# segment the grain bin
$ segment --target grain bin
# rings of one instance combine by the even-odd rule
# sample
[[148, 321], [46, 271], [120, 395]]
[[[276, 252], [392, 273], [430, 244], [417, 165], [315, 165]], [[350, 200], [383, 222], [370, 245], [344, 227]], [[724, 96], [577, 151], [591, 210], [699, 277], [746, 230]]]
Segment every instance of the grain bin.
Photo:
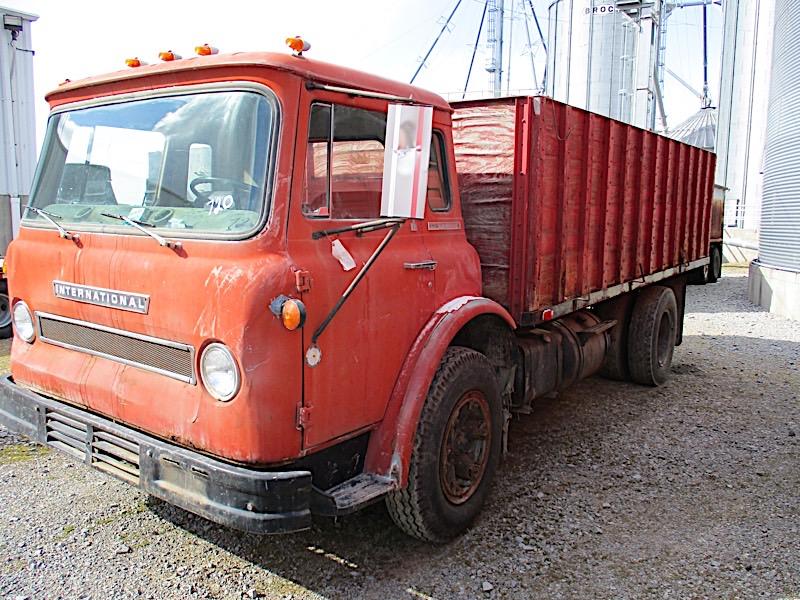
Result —
[[800, 62], [800, 4], [795, 0], [776, 0], [773, 58], [769, 96], [766, 141], [764, 152], [764, 173], [759, 242], [759, 256], [750, 269], [751, 280], [750, 291], [751, 299], [777, 313], [800, 320], [800, 144], [800, 80], [797, 76], [797, 66]]
[[655, 128], [655, 96], [652, 87], [652, 78], [659, 38], [658, 17], [661, 3], [657, 1], [619, 0], [556, 0], [549, 5], [548, 56], [546, 94], [562, 102], [645, 128]]
[[725, 0], [725, 9], [718, 126], [717, 131], [717, 166], [716, 183], [726, 188], [725, 223], [735, 239], [755, 241], [761, 213], [763, 151], [767, 117], [767, 103], [771, 66], [775, 0]]

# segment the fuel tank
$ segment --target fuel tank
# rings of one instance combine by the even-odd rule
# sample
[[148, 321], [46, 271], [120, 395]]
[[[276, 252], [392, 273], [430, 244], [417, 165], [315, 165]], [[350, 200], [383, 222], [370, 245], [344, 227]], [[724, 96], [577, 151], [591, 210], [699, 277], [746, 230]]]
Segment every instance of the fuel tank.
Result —
[[517, 365], [513, 408], [520, 412], [529, 412], [534, 399], [562, 390], [576, 381], [590, 376], [600, 370], [610, 342], [608, 331], [615, 325], [615, 321], [602, 321], [592, 312], [584, 310], [566, 316], [558, 320], [545, 323], [536, 328], [519, 331], [517, 335]]

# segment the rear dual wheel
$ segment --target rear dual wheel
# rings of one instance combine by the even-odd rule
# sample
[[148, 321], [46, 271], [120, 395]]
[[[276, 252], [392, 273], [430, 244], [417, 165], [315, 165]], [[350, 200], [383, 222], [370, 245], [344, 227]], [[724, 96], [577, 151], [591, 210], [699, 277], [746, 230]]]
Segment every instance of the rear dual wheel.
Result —
[[499, 390], [493, 367], [482, 353], [463, 347], [450, 347], [446, 352], [432, 382], [416, 431], [410, 465], [408, 486], [389, 495], [386, 502], [391, 517], [404, 532], [421, 540], [440, 543], [450, 540], [466, 530], [480, 511], [485, 500], [500, 459], [503, 415]]
[[628, 367], [631, 380], [639, 384], [657, 386], [668, 380], [676, 339], [678, 322], [677, 302], [673, 291], [670, 287], [652, 285], [639, 292], [635, 302], [628, 327]]
[[714, 283], [721, 278], [722, 266], [722, 255], [720, 247], [715, 245], [711, 247], [709, 261], [708, 270], [706, 280], [709, 283]]

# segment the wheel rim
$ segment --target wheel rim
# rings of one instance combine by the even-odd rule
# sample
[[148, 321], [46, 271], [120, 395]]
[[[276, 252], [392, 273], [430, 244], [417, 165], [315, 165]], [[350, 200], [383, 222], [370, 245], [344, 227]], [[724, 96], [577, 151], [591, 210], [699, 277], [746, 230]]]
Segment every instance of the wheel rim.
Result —
[[0, 328], [4, 328], [11, 324], [12, 315], [11, 314], [11, 309], [8, 295], [4, 294], [0, 294]]
[[440, 483], [445, 496], [450, 503], [458, 505], [468, 501], [474, 494], [482, 481], [488, 462], [491, 444], [491, 420], [488, 402], [483, 393], [477, 390], [471, 390], [464, 394], [457, 402], [451, 414], [446, 427], [440, 459]]
[[673, 343], [672, 336], [673, 329], [671, 316], [669, 312], [664, 312], [660, 320], [659, 325], [657, 349], [657, 360], [660, 367], [665, 366]]

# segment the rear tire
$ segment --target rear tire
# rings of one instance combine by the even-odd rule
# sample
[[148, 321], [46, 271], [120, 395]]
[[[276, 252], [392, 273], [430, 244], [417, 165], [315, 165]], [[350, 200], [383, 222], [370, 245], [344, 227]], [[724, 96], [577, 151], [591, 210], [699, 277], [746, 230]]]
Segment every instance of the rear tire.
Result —
[[664, 383], [668, 378], [675, 345], [678, 326], [678, 315], [676, 299], [672, 289], [664, 286], [651, 286], [642, 290], [637, 297], [631, 316], [628, 333], [628, 363], [631, 380], [642, 385], [658, 386]]
[[427, 542], [442, 543], [456, 537], [468, 528], [480, 511], [487, 496], [500, 459], [503, 415], [499, 388], [492, 365], [483, 354], [467, 348], [454, 346], [447, 349], [430, 387], [415, 434], [407, 487], [391, 493], [386, 499], [387, 508], [394, 522], [407, 534]]
[[708, 283], [715, 283], [721, 277], [722, 261], [721, 252], [719, 246], [711, 246], [708, 269], [707, 280]]
[[11, 304], [7, 289], [7, 281], [3, 280], [0, 283], [0, 339], [5, 339], [11, 337], [12, 333], [12, 319]]

